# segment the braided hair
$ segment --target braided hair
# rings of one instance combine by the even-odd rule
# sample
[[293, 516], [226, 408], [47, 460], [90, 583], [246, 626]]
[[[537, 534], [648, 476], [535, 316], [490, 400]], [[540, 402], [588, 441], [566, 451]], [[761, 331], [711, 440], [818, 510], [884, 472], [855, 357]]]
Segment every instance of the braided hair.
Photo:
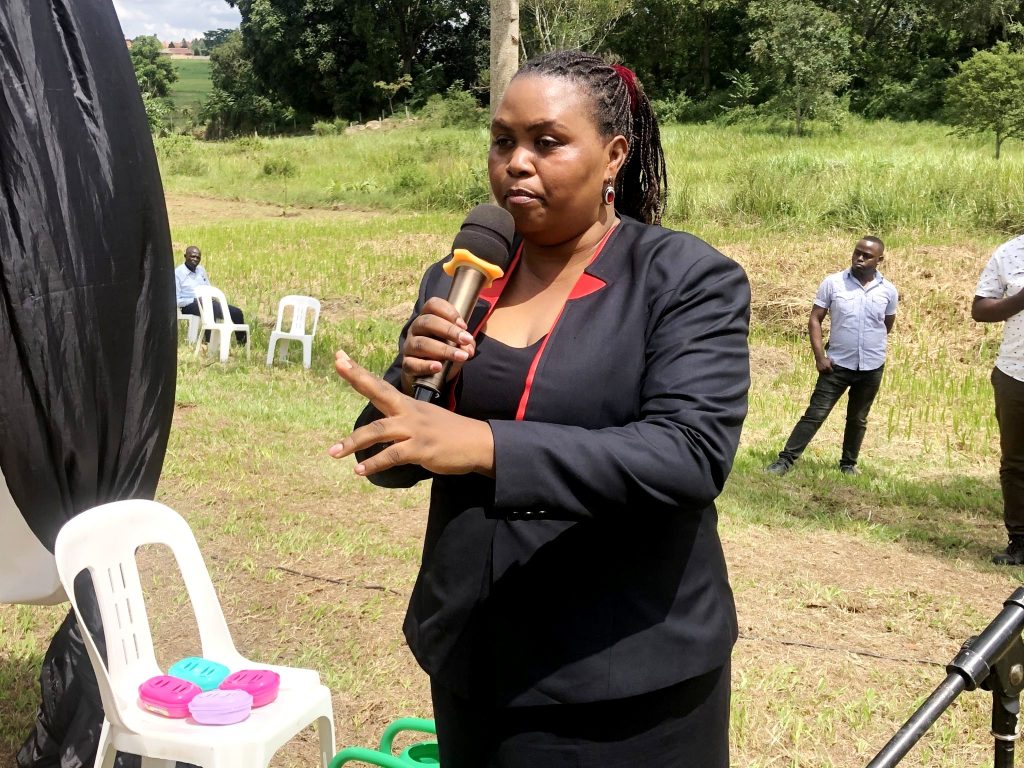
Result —
[[624, 67], [609, 65], [597, 56], [577, 50], [567, 50], [543, 54], [527, 61], [517, 72], [516, 77], [527, 75], [560, 77], [579, 84], [590, 98], [593, 108], [592, 116], [600, 135], [607, 139], [619, 134], [626, 138], [628, 146], [627, 158], [615, 182], [616, 207], [620, 212], [650, 224], [660, 224], [668, 191], [665, 159], [656, 118], [650, 103], [634, 73]]

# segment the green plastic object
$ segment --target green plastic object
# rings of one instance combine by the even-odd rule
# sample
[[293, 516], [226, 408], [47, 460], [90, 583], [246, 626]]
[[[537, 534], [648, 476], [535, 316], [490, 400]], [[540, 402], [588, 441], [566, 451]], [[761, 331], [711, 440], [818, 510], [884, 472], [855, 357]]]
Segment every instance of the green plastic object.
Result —
[[348, 762], [361, 762], [388, 768], [419, 768], [423, 766], [440, 766], [437, 742], [433, 741], [415, 743], [405, 749], [397, 756], [393, 754], [393, 743], [397, 734], [403, 731], [416, 731], [436, 735], [436, 728], [433, 720], [418, 718], [400, 718], [387, 725], [382, 735], [379, 750], [360, 747], [348, 747], [338, 752], [329, 764], [329, 768], [338, 768]]

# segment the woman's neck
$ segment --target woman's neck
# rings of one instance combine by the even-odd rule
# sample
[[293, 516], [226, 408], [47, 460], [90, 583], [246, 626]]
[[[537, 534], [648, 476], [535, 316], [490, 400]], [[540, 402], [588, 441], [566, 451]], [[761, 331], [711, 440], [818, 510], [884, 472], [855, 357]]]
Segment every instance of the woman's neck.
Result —
[[564, 280], [575, 280], [592, 257], [595, 250], [603, 238], [620, 221], [614, 216], [609, 216], [606, 220], [597, 222], [579, 235], [567, 241], [552, 245], [541, 245], [529, 242], [524, 243], [522, 268], [526, 270], [534, 280], [549, 285]]

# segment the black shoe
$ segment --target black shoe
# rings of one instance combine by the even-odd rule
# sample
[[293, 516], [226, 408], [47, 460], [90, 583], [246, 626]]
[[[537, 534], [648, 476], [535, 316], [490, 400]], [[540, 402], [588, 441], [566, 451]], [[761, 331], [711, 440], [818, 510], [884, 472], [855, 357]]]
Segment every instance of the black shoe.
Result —
[[1024, 537], [1011, 537], [1008, 545], [1005, 551], [998, 553], [992, 557], [992, 562], [999, 565], [1024, 565]]
[[772, 475], [781, 476], [787, 473], [792, 468], [792, 464], [784, 459], [780, 458], [766, 467], [765, 472]]
[[855, 476], [859, 474], [859, 472], [854, 465], [840, 465], [839, 470], [841, 474], [851, 476]]

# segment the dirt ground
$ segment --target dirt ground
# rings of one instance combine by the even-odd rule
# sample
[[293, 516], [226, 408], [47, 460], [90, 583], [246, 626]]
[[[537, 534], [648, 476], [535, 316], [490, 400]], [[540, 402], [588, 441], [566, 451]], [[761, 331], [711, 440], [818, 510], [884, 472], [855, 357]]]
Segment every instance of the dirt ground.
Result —
[[[986, 626], [1019, 582], [1019, 575], [918, 544], [812, 525], [777, 528], [724, 519], [720, 527], [737, 604], [740, 637], [734, 653], [733, 764], [744, 768], [863, 767], [945, 674], [943, 668], [965, 640]], [[375, 743], [387, 721], [402, 715], [430, 716], [428, 683], [405, 646], [400, 627], [415, 575], [426, 515], [426, 496], [422, 489], [408, 493], [360, 489], [300, 463], [293, 477], [260, 478], [263, 505], [225, 518], [217, 497], [201, 499], [185, 484], [163, 487], [160, 500], [190, 516], [238, 647], [254, 660], [317, 668], [333, 693], [338, 745]], [[990, 747], [984, 724], [988, 698], [979, 692], [966, 694], [903, 765], [985, 765]], [[148, 600], [160, 661], [166, 664], [195, 650], [197, 633], [186, 617], [180, 583], [162, 576], [168, 554], [154, 550], [143, 560], [158, 577], [150, 581]], [[807, 291], [820, 270], [792, 269], [793, 259], [780, 257], [775, 267], [760, 261], [753, 283], [759, 321], [786, 322], [797, 334], [806, 323]], [[965, 285], [935, 285], [929, 263], [979, 257], [976, 246], [923, 249], [916, 259], [893, 260], [892, 276], [920, 292], [935, 288], [935, 303], [899, 319], [909, 335], [931, 333], [930, 319], [946, 311], [944, 293], [953, 305], [964, 302]], [[280, 206], [169, 195], [171, 220], [193, 223], [281, 217], [366, 217], [364, 212], [286, 209]], [[769, 387], [775, 373], [792, 365], [791, 355], [779, 348], [754, 346], [751, 366], [757, 386]], [[308, 730], [275, 758], [272, 766], [313, 766], [316, 742]], [[51, 635], [61, 613], [54, 612], [32, 630], [42, 639]], [[724, 249], [746, 265], [756, 262], [757, 254], [740, 248]], [[178, 430], [195, 416], [181, 407], [174, 421]], [[9, 754], [0, 754], [0, 768], [15, 766]], [[26, 669], [21, 679], [27, 686], [37, 673]], [[828, 242], [838, 254], [850, 243]]]

